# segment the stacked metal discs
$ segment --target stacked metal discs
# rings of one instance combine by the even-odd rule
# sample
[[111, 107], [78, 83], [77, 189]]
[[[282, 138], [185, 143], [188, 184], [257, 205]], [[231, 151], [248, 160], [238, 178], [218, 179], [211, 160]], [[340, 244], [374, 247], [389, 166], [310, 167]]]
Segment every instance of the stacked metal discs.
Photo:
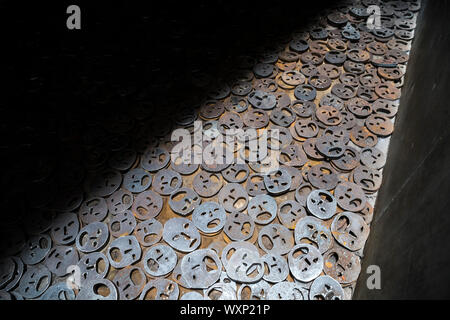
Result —
[[[194, 81], [204, 94], [204, 100], [194, 109], [186, 107], [164, 118], [152, 118], [143, 104], [127, 115], [109, 116], [107, 127], [89, 126], [84, 132], [85, 155], [67, 170], [62, 164], [56, 168], [56, 178], [49, 179], [45, 160], [38, 175], [36, 193], [28, 199], [34, 211], [23, 230], [13, 228], [4, 235], [4, 254], [0, 274], [0, 299], [11, 299], [349, 299], [361, 269], [362, 250], [368, 237], [376, 194], [381, 185], [389, 137], [392, 133], [420, 1], [361, 1], [330, 9], [306, 29], [294, 30], [290, 37], [257, 49], [254, 53], [240, 57], [235, 62], [236, 69], [218, 80], [197, 75]], [[234, 161], [190, 163], [170, 159], [174, 144], [171, 140], [172, 129], [185, 128], [194, 136], [199, 130], [194, 121], [202, 121], [202, 141], [192, 141], [192, 148], [208, 152], [208, 146], [230, 129], [257, 129], [255, 137], [238, 137], [232, 145], [224, 143], [223, 147], [232, 150]], [[247, 145], [271, 130], [279, 130], [279, 141], [269, 141], [269, 155], [256, 155], [256, 161], [250, 161]], [[371, 5], [379, 6], [382, 24], [371, 29], [367, 23], [370, 14], [367, 9]], [[52, 188], [55, 198], [43, 198], [40, 194]], [[270, 171], [264, 170], [276, 160], [280, 167]], [[93, 139], [104, 136], [104, 144], [92, 144]], [[71, 132], [61, 132], [61, 138], [70, 139]], [[119, 133], [114, 140], [107, 137], [110, 132]], [[137, 138], [130, 142], [130, 132]]]

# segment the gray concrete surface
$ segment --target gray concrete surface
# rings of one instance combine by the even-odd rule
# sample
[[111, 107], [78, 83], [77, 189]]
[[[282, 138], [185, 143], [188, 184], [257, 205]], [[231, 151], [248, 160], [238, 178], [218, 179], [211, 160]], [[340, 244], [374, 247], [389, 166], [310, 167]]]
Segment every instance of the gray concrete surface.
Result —
[[[437, 299], [450, 298], [450, 214], [449, 205], [450, 176], [449, 105], [450, 83], [449, 78], [450, 2], [444, 1], [422, 1], [423, 6], [412, 48], [394, 133], [392, 137], [386, 166], [383, 172], [384, 177], [382, 189], [380, 189], [369, 239], [365, 248], [362, 271], [354, 295], [353, 299]], [[378, 265], [381, 270], [381, 290], [369, 290], [365, 284], [369, 275], [365, 271], [369, 265]]]

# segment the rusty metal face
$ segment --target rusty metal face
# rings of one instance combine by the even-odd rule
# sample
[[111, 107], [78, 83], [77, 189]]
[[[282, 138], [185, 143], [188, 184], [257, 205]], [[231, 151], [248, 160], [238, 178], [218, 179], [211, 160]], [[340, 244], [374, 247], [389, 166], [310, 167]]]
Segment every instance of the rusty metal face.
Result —
[[338, 179], [337, 175], [335, 171], [329, 164], [324, 162], [313, 166], [311, 168], [308, 172], [308, 180], [311, 185], [319, 189], [329, 190], [333, 189], [337, 186]]
[[342, 284], [351, 283], [357, 280], [358, 277], [361, 270], [361, 264], [360, 259], [357, 255], [352, 252], [336, 246], [324, 254], [324, 272]]
[[380, 188], [382, 180], [382, 174], [378, 170], [374, 169], [364, 166], [360, 166], [353, 171], [353, 180], [356, 184], [360, 186], [366, 191], [371, 192], [375, 192]]
[[375, 147], [368, 147], [370, 148], [365, 148], [361, 150], [360, 155], [361, 153], [361, 162], [363, 165], [368, 167], [372, 169], [382, 169], [384, 166], [386, 162], [386, 155], [381, 151]]
[[251, 128], [258, 129], [265, 127], [269, 122], [269, 116], [264, 110], [258, 109], [250, 109], [244, 114], [243, 119], [243, 121], [246, 126]]
[[330, 276], [324, 275], [326, 276], [321, 276], [315, 279], [311, 286], [309, 294], [309, 300], [344, 300], [344, 292], [340, 284]]
[[315, 216], [321, 219], [326, 220], [332, 217], [336, 213], [336, 209], [337, 203], [335, 198], [332, 194], [325, 190], [314, 190], [307, 196], [307, 207], [309, 212]]
[[304, 84], [297, 86], [294, 91], [294, 94], [297, 99], [303, 101], [311, 101], [315, 99], [316, 97], [316, 89], [312, 86], [307, 84]]
[[[2, 270], [0, 274], [3, 284], [1, 285], [5, 291], [10, 291], [14, 289], [19, 282], [24, 272], [24, 264], [19, 257], [13, 256], [12, 259], [14, 264], [13, 266], [9, 265], [4, 265], [3, 262], [0, 266]], [[8, 272], [8, 274], [5, 273]]]
[[289, 267], [290, 271], [295, 278], [296, 279], [302, 282], [309, 282], [313, 280], [318, 277], [321, 273], [323, 268], [323, 258], [319, 250], [313, 246], [308, 244], [298, 244], [291, 249], [288, 255], [288, 259]]
[[136, 262], [140, 259], [142, 254], [142, 250], [137, 240], [134, 236], [123, 236], [112, 241], [107, 251], [107, 256], [111, 266], [117, 269], [123, 268], [132, 264]]
[[351, 182], [344, 181], [339, 183], [335, 190], [334, 195], [336, 199], [339, 206], [346, 211], [358, 212], [364, 209], [367, 200], [364, 192], [361, 187]]
[[183, 252], [192, 252], [200, 246], [201, 241], [201, 237], [199, 233], [193, 223], [189, 219], [183, 218], [172, 218], [165, 223], [163, 233], [163, 237], [164, 241], [177, 250]]
[[158, 147], [159, 148], [151, 148], [145, 151], [141, 159], [141, 164], [142, 168], [151, 172], [154, 172], [166, 167], [170, 160], [170, 156], [168, 151], [162, 148]]
[[359, 147], [363, 148], [368, 147], [373, 147], [377, 144], [378, 140], [377, 136], [369, 131], [366, 127], [362, 126], [354, 126], [350, 132], [350, 138], [353, 143]]
[[159, 214], [162, 209], [163, 205], [163, 201], [161, 196], [150, 190], [141, 193], [136, 197], [132, 207], [132, 212], [138, 219], [143, 220], [150, 219], [155, 217]]
[[264, 280], [271, 283], [276, 283], [281, 282], [285, 280], [289, 274], [289, 267], [286, 259], [279, 255], [272, 254], [268, 253], [262, 257], [265, 267], [266, 272], [263, 277]]
[[369, 233], [369, 228], [361, 216], [351, 212], [342, 212], [335, 217], [331, 226], [331, 230], [334, 238], [343, 246], [347, 248], [352, 251], [360, 250], [364, 245]]
[[81, 229], [76, 238], [76, 245], [78, 250], [83, 252], [88, 253], [99, 250], [101, 248], [106, 244], [109, 238], [109, 232], [108, 227], [105, 223], [99, 222], [94, 222], [87, 225]]
[[321, 253], [325, 252], [331, 247], [333, 239], [330, 231], [323, 221], [312, 216], [308, 216], [299, 220], [295, 228], [294, 236], [296, 244], [307, 243], [313, 243], [318, 248]]

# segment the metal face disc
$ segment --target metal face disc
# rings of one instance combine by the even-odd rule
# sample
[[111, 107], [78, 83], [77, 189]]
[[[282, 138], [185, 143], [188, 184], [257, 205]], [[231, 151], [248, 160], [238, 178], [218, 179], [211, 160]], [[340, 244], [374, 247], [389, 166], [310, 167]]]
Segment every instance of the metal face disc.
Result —
[[249, 196], [250, 196], [254, 197], [258, 195], [267, 194], [264, 183], [264, 177], [262, 174], [256, 173], [257, 174], [252, 174], [248, 177], [246, 186], [246, 190]]
[[105, 223], [101, 222], [92, 222], [80, 230], [76, 239], [76, 244], [79, 251], [87, 253], [99, 250], [101, 248], [108, 242], [109, 236], [109, 232], [108, 227]]
[[369, 168], [365, 166], [358, 166], [353, 172], [353, 181], [358, 185], [364, 190], [369, 192], [373, 192], [377, 191], [380, 187], [382, 182], [382, 174], [378, 170]]
[[[13, 256], [12, 258], [15, 264], [14, 269], [11, 274], [11, 276], [7, 276], [5, 279], [3, 274], [2, 279], [4, 280], [9, 279], [6, 285], [3, 289], [6, 291], [10, 291], [14, 289], [16, 287], [20, 280], [24, 272], [24, 264], [20, 258], [19, 257]], [[10, 271], [10, 267], [6, 267], [6, 271]]]
[[79, 211], [78, 215], [84, 225], [86, 225], [92, 222], [101, 221], [105, 219], [108, 213], [108, 209], [107, 204], [105, 199], [100, 197], [92, 197], [83, 202]]
[[16, 290], [20, 295], [27, 299], [32, 299], [38, 297], [44, 293], [50, 285], [51, 281], [51, 273], [45, 266], [41, 265], [34, 266], [28, 266], [22, 277]]
[[288, 145], [280, 150], [280, 152], [279, 161], [283, 164], [287, 166], [296, 167], [300, 167], [304, 165], [307, 161], [307, 157], [305, 153], [301, 147], [297, 145]]
[[141, 257], [142, 251], [140, 246], [137, 240], [134, 236], [123, 236], [112, 241], [107, 251], [107, 256], [111, 266], [117, 269], [123, 268], [132, 264], [138, 261]]
[[72, 289], [67, 286], [66, 282], [60, 282], [56, 284], [55, 284], [48, 288], [45, 292], [40, 298], [40, 300], [75, 300], [75, 293]]
[[282, 225], [273, 223], [269, 225], [264, 226], [259, 232], [258, 239], [258, 243], [259, 247], [267, 253], [282, 255], [288, 253], [294, 244], [294, 239], [290, 230]]
[[135, 199], [132, 206], [132, 211], [136, 218], [141, 220], [145, 220], [154, 218], [159, 215], [162, 209], [163, 205], [163, 200], [160, 195], [148, 189], [147, 191], [140, 193]]
[[180, 300], [205, 300], [202, 294], [199, 293], [195, 291], [185, 293], [183, 296], [181, 296]]
[[243, 121], [246, 126], [250, 128], [259, 129], [265, 127], [269, 122], [269, 116], [264, 110], [260, 109], [252, 108], [254, 109], [250, 109], [244, 114], [243, 119]]
[[[222, 264], [216, 252], [210, 249], [201, 249], [190, 253], [183, 257], [181, 264], [181, 269], [185, 280], [189, 288], [200, 289], [206, 289], [219, 280], [222, 270]], [[209, 260], [209, 264], [205, 263]]]
[[334, 237], [340, 244], [352, 251], [360, 250], [364, 245], [367, 239], [369, 232], [369, 228], [361, 216], [355, 213], [349, 212], [342, 212], [335, 217], [331, 226], [331, 230]]
[[274, 198], [268, 195], [257, 195], [251, 199], [249, 205], [248, 209], [248, 213], [253, 219], [257, 224], [265, 225], [270, 223], [275, 219], [277, 212], [277, 204]]
[[137, 224], [134, 233], [135, 236], [138, 240], [141, 245], [147, 247], [157, 243], [161, 240], [163, 231], [163, 227], [162, 223], [155, 219], [150, 219], [141, 222]]
[[268, 300], [304, 300], [302, 292], [297, 284], [293, 282], [284, 281], [276, 284], [272, 286], [269, 290], [267, 297]]
[[[263, 280], [260, 280], [259, 282], [251, 284], [242, 284], [239, 289], [237, 293], [237, 299], [240, 300], [266, 300], [267, 298], [268, 293], [271, 287], [270, 284]], [[247, 295], [247, 288], [250, 291]]]
[[133, 214], [129, 209], [125, 211], [120, 213], [112, 217], [110, 221], [110, 231], [112, 236], [117, 238], [122, 236], [131, 234], [135, 228], [137, 223], [135, 218]]
[[4, 258], [0, 260], [0, 288], [2, 288], [7, 284], [13, 279], [15, 270], [16, 268], [16, 264], [13, 258], [9, 257], [8, 258]]
[[330, 159], [336, 159], [341, 157], [345, 151], [346, 147], [343, 139], [335, 137], [325, 135], [316, 139], [316, 148], [319, 153], [326, 157]]
[[372, 169], [376, 169], [378, 170], [383, 168], [386, 162], [386, 155], [381, 151], [375, 147], [368, 147], [370, 148], [366, 148], [362, 149], [360, 153], [361, 157], [361, 162], [363, 165], [368, 167]]
[[141, 168], [136, 168], [127, 172], [124, 176], [123, 182], [123, 186], [129, 191], [135, 193], [139, 193], [144, 191], [148, 189], [151, 185], [152, 181], [152, 177], [150, 173]]
[[168, 151], [162, 148], [151, 148], [146, 150], [141, 159], [141, 164], [142, 168], [151, 172], [154, 172], [166, 167], [170, 160], [170, 156]]
[[172, 247], [177, 250], [183, 252], [192, 252], [200, 246], [201, 241], [201, 237], [194, 224], [191, 220], [184, 218], [172, 218], [165, 223], [163, 233], [163, 237], [164, 241], [168, 243]]
[[132, 266], [119, 270], [112, 281], [118, 290], [119, 300], [133, 300], [138, 297], [141, 291], [146, 283], [146, 278], [145, 274], [140, 267], [136, 266]]
[[202, 197], [208, 198], [213, 196], [218, 193], [222, 186], [222, 181], [218, 173], [212, 173], [201, 170], [194, 178], [193, 185], [194, 190]]
[[259, 281], [263, 277], [264, 273], [264, 264], [258, 253], [252, 250], [241, 248], [235, 251], [225, 266], [228, 275], [232, 280], [245, 283], [254, 283]]
[[313, 246], [308, 244], [298, 244], [289, 252], [288, 259], [289, 267], [292, 274], [296, 279], [302, 282], [308, 282], [313, 280], [318, 277], [321, 273], [323, 268], [323, 258], [319, 250]]
[[253, 233], [254, 233], [255, 225], [254, 221], [252, 217], [244, 213], [236, 211], [229, 214], [227, 218], [226, 222], [224, 226], [224, 231], [227, 236], [233, 241], [242, 241], [247, 240], [252, 237]]
[[133, 196], [130, 191], [120, 189], [115, 192], [108, 198], [107, 199], [107, 203], [109, 211], [113, 215], [115, 215], [123, 212], [130, 208], [133, 202]]
[[281, 282], [285, 280], [289, 274], [289, 267], [286, 259], [279, 255], [272, 254], [268, 253], [262, 257], [262, 259], [265, 265], [265, 269], [268, 272], [263, 275], [264, 280], [272, 283], [276, 283]]
[[223, 187], [219, 193], [218, 197], [220, 203], [227, 212], [239, 211], [243, 211], [247, 208], [248, 202], [248, 196], [246, 190], [240, 184], [234, 183], [229, 183]]
[[319, 189], [330, 190], [334, 189], [338, 183], [338, 179], [337, 175], [332, 167], [327, 163], [322, 163], [312, 167], [308, 172], [308, 180], [311, 185]]
[[177, 263], [178, 258], [175, 252], [172, 248], [167, 245], [162, 244], [158, 244], [149, 248], [144, 255], [143, 259], [143, 263], [145, 272], [151, 276], [156, 277], [165, 276], [174, 269]]
[[[295, 133], [300, 137], [305, 139], [310, 138], [317, 136], [318, 132], [319, 132], [319, 128], [316, 122], [310, 119], [300, 119], [295, 122]], [[292, 136], [295, 138], [295, 135]]]
[[292, 181], [291, 176], [285, 169], [280, 169], [273, 171], [268, 174], [264, 176], [264, 182], [266, 190], [271, 194], [275, 195], [279, 195], [289, 190], [291, 186]]
[[291, 108], [295, 113], [298, 117], [307, 118], [311, 116], [315, 113], [316, 109], [316, 105], [311, 101], [294, 100], [290, 106]]
[[29, 238], [25, 245], [25, 246], [20, 255], [20, 257], [25, 264], [30, 265], [34, 265], [44, 260], [44, 259], [50, 250], [52, 246], [52, 241], [50, 237], [44, 233], [40, 235], [36, 235]]
[[232, 164], [232, 165], [223, 171], [222, 170], [222, 175], [225, 180], [231, 183], [241, 183], [245, 181], [248, 177], [249, 173], [249, 171], [248, 167], [244, 164]]
[[171, 194], [169, 200], [169, 207], [176, 213], [185, 216], [191, 213], [200, 203], [201, 199], [195, 191], [189, 188], [184, 188], [179, 189]]
[[361, 265], [360, 258], [355, 254], [338, 246], [337, 245], [324, 254], [324, 269], [325, 273], [333, 278], [339, 282], [344, 284], [349, 283], [356, 281], [360, 273], [361, 269]]
[[237, 250], [243, 248], [254, 252], [259, 255], [259, 252], [257, 247], [251, 243], [246, 241], [235, 241], [237, 242], [232, 242], [228, 244], [225, 248], [223, 248], [221, 256], [221, 261], [224, 267], [226, 268], [226, 266], [232, 255]]
[[81, 258], [77, 265], [80, 269], [80, 279], [81, 283], [92, 280], [92, 279], [105, 278], [109, 270], [109, 266], [110, 266], [109, 262], [107, 258], [103, 253], [99, 252], [93, 252], [85, 255]]
[[64, 213], [57, 216], [53, 222], [53, 225], [50, 233], [53, 240], [58, 244], [66, 245], [72, 243], [75, 239], [79, 231], [79, 227], [80, 227], [77, 215], [74, 213]]
[[192, 220], [197, 229], [204, 233], [209, 234], [214, 234], [222, 229], [226, 222], [227, 216], [224, 208], [215, 202], [207, 202], [196, 207], [194, 211], [192, 216]]
[[[155, 279], [148, 282], [142, 290], [140, 297], [139, 295], [139, 300], [174, 300], [178, 299], [179, 293], [179, 288], [177, 284], [172, 281], [167, 279], [159, 278], [160, 279]], [[156, 289], [156, 293], [155, 296], [149, 296], [149, 293], [153, 290], [151, 289]]]
[[367, 200], [364, 192], [361, 187], [353, 183], [344, 181], [339, 183], [335, 190], [334, 196], [335, 196], [338, 206], [347, 211], [357, 212], [362, 210], [365, 206]]
[[319, 250], [322, 254], [328, 250], [332, 246], [333, 238], [331, 233], [329, 229], [322, 220], [316, 218], [314, 217], [308, 216], [299, 220], [295, 228], [294, 236], [295, 238], [295, 243], [298, 244], [304, 243], [305, 240], [311, 242], [317, 246]]
[[305, 207], [298, 202], [291, 200], [286, 200], [280, 204], [278, 213], [278, 217], [281, 223], [286, 227], [290, 229], [295, 229], [295, 225], [297, 224], [298, 220], [306, 216], [307, 214]]
[[276, 104], [276, 99], [274, 95], [267, 92], [262, 91], [258, 90], [254, 91], [248, 95], [248, 101], [253, 107], [264, 110], [269, 110], [274, 108]]
[[307, 208], [310, 213], [319, 218], [325, 220], [329, 219], [335, 215], [337, 207], [337, 202], [334, 196], [330, 193], [325, 190], [313, 190], [309, 195], [307, 199]]
[[61, 277], [69, 273], [68, 267], [72, 265], [77, 265], [79, 257], [77, 250], [73, 247], [67, 246], [56, 246], [50, 251], [45, 260], [45, 264], [50, 271], [57, 276]]
[[342, 171], [347, 172], [348, 172], [354, 169], [358, 166], [360, 165], [360, 153], [355, 149], [351, 147], [346, 147], [344, 151], [342, 156], [338, 159], [333, 159], [331, 162], [336, 168]]
[[204, 291], [205, 300], [235, 300], [237, 299], [236, 294], [236, 289], [229, 285], [228, 283], [219, 282], [214, 284], [210, 287]]
[[327, 275], [321, 276], [315, 279], [311, 286], [309, 296], [310, 300], [344, 300], [344, 292], [340, 284], [335, 280], [331, 277]]
[[295, 194], [295, 199], [301, 206], [306, 207], [307, 205], [307, 198], [313, 189], [313, 188], [309, 183], [305, 182], [304, 182], [296, 189]]
[[107, 169], [95, 176], [89, 184], [90, 187], [89, 190], [90, 195], [96, 197], [103, 197], [108, 196], [115, 192], [119, 188], [122, 181], [122, 176], [119, 171], [114, 170], [110, 169]]
[[169, 195], [180, 188], [182, 185], [183, 180], [180, 174], [170, 169], [162, 169], [155, 174], [153, 179], [153, 189], [157, 192], [162, 195]]
[[117, 290], [113, 283], [109, 280], [105, 279], [91, 279], [93, 280], [86, 281], [77, 296], [75, 300], [118, 300], [118, 295]]

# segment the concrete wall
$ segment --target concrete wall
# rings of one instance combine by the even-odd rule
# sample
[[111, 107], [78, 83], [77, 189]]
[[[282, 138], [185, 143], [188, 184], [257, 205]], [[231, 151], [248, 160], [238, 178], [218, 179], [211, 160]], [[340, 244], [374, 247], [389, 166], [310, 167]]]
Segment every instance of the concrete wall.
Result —
[[[449, 101], [450, 93], [449, 69], [450, 15], [450, 3], [446, 1], [423, 1], [423, 6], [411, 54], [394, 132], [391, 141], [387, 164], [383, 172], [384, 180], [377, 202], [370, 236], [366, 245], [362, 272], [354, 295], [354, 299], [431, 299], [450, 298], [450, 203], [449, 199], [450, 181]], [[365, 271], [369, 265], [378, 265], [381, 270], [381, 290], [368, 290], [366, 284], [367, 275]]]

